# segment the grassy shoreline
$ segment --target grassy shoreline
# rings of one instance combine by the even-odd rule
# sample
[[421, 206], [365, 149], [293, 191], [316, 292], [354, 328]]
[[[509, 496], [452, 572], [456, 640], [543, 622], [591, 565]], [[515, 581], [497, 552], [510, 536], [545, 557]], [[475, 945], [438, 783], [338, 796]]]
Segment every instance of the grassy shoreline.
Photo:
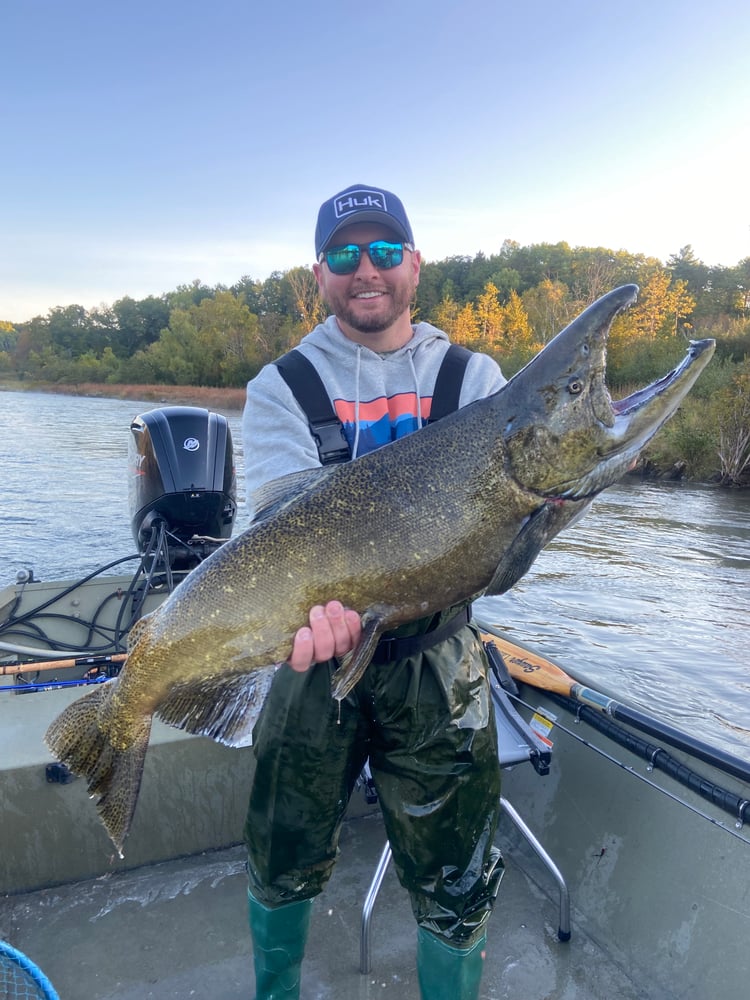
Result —
[[246, 392], [245, 388], [224, 388], [193, 386], [84, 383], [72, 384], [46, 383], [31, 383], [5, 379], [0, 382], [0, 391], [31, 391], [65, 395], [144, 401], [164, 405], [183, 405], [203, 407], [223, 414], [237, 415], [243, 411]]
[[[182, 405], [203, 407], [232, 418], [239, 418], [244, 407], [246, 388], [231, 388], [142, 384], [121, 384], [83, 383], [71, 384], [49, 383], [35, 383], [5, 378], [0, 380], [0, 391], [31, 391], [65, 395], [130, 400], [161, 405]], [[636, 468], [623, 478], [631, 481], [637, 478], [644, 480], [695, 483], [715, 486], [719, 481], [717, 476], [683, 476], [680, 462], [660, 468], [653, 464], [648, 452], [644, 452]]]

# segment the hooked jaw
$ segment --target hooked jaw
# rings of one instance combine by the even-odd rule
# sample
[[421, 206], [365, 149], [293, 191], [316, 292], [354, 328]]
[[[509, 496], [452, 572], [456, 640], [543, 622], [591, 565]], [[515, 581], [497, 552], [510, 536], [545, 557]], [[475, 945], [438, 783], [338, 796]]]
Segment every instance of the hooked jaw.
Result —
[[662, 378], [618, 401], [613, 401], [612, 406], [615, 416], [615, 421], [612, 433], [617, 448], [636, 457], [638, 453], [661, 427], [677, 410], [679, 406], [711, 359], [715, 348], [715, 340], [709, 338], [698, 341], [691, 341], [688, 352], [678, 366]]
[[647, 443], [676, 410], [710, 360], [716, 343], [710, 339], [692, 342], [684, 359], [670, 373], [619, 401], [612, 401], [606, 386], [606, 344], [612, 320], [635, 301], [639, 288], [627, 284], [601, 297], [572, 322], [496, 395], [502, 415], [506, 447], [516, 480], [530, 490], [548, 499], [573, 500], [591, 498], [628, 472]]
[[600, 461], [558, 495], [565, 498], [579, 498], [597, 493], [618, 479], [633, 467], [640, 452], [674, 413], [712, 357], [715, 347], [714, 339], [692, 341], [686, 355], [677, 367], [660, 379], [620, 400], [611, 402], [612, 422], [600, 425], [602, 441], [597, 451]]

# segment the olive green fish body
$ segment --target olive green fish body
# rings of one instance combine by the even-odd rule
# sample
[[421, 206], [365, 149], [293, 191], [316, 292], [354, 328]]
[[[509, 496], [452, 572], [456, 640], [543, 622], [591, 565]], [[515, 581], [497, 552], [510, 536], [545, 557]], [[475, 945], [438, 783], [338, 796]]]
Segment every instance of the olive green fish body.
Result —
[[336, 598], [362, 614], [362, 641], [334, 675], [333, 696], [343, 699], [365, 671], [381, 633], [480, 595], [503, 593], [524, 574], [547, 542], [585, 510], [595, 495], [626, 472], [645, 443], [677, 407], [712, 354], [713, 341], [694, 343], [683, 363], [661, 381], [613, 405], [604, 383], [606, 336], [613, 317], [635, 299], [636, 286], [624, 286], [595, 302], [498, 393], [473, 403], [416, 433], [349, 463], [284, 478], [264, 491], [255, 523], [204, 560], [159, 608], [132, 629], [127, 662], [119, 677], [69, 707], [49, 728], [47, 744], [72, 770], [84, 774], [113, 843], [121, 850], [135, 806], [152, 717], [232, 745], [246, 745], [278, 664], [291, 653], [293, 637], [313, 606]]

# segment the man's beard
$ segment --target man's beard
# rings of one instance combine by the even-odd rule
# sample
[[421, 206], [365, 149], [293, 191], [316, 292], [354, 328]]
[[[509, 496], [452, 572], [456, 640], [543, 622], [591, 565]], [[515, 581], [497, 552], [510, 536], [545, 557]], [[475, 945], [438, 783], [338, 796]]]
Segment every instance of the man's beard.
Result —
[[409, 310], [415, 288], [406, 286], [399, 286], [397, 290], [391, 292], [388, 298], [388, 308], [380, 315], [362, 316], [351, 306], [349, 297], [329, 295], [325, 301], [326, 305], [336, 317], [358, 332], [364, 334], [378, 334], [391, 327], [404, 312]]

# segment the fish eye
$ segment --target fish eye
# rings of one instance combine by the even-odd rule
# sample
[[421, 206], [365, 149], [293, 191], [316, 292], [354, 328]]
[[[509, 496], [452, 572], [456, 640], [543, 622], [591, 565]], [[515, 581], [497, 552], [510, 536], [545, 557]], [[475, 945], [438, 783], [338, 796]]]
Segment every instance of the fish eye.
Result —
[[568, 381], [567, 390], [571, 395], [576, 396], [580, 394], [583, 390], [583, 383], [578, 377], [573, 377]]

